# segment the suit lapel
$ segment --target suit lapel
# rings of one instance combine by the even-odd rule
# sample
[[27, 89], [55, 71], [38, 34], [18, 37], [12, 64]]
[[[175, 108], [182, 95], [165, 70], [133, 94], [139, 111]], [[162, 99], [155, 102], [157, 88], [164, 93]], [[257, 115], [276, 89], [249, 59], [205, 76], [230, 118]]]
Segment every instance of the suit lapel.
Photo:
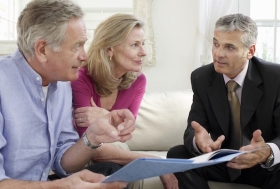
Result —
[[242, 130], [246, 126], [254, 113], [263, 95], [263, 92], [257, 87], [263, 82], [256, 67], [252, 61], [250, 61], [249, 64], [248, 70], [245, 78], [242, 92], [241, 109], [241, 116], [240, 118]]
[[227, 94], [225, 85], [224, 80], [222, 74], [215, 73], [211, 79], [212, 86], [208, 88], [207, 93], [214, 113], [216, 117], [218, 122], [219, 122], [220, 126], [224, 132], [224, 133], [228, 133], [229, 126], [230, 122], [230, 115], [227, 98]]
[[[244, 82], [242, 93], [241, 112], [241, 116], [240, 118], [242, 130], [246, 126], [256, 110], [259, 103], [264, 93], [257, 87], [263, 82], [256, 67], [250, 59], [248, 70]], [[207, 93], [214, 113], [224, 133], [227, 133], [229, 128], [230, 122], [230, 113], [227, 98], [227, 92], [226, 88], [222, 74], [215, 73], [210, 80], [212, 86], [208, 88]]]

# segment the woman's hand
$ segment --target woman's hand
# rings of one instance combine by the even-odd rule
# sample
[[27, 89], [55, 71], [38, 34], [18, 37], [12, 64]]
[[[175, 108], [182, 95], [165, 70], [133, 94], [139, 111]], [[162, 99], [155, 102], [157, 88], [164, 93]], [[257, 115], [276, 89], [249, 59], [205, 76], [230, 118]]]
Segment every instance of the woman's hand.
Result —
[[93, 100], [93, 98], [91, 98], [91, 107], [87, 107], [77, 108], [74, 112], [74, 116], [77, 126], [82, 127], [87, 127], [91, 125], [96, 119], [97, 118], [101, 117], [111, 112], [103, 108], [97, 107]]

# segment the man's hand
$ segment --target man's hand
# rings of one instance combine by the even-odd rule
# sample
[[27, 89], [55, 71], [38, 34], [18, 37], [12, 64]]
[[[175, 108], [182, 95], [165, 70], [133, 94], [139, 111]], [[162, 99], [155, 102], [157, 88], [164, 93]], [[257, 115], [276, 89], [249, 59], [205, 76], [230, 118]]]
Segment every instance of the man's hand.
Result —
[[257, 150], [250, 153], [246, 153], [239, 156], [235, 158], [230, 162], [227, 163], [227, 166], [233, 168], [237, 169], [241, 169], [250, 168], [256, 165], [256, 164], [263, 163], [266, 161], [268, 157], [271, 153], [271, 149], [265, 142], [262, 136], [261, 135], [261, 131], [259, 130], [255, 130], [257, 131], [254, 131], [252, 140], [251, 141], [250, 145], [244, 146], [239, 149], [242, 151], [248, 151], [257, 149], [261, 149], [259, 150]]
[[91, 142], [94, 145], [96, 145], [103, 142], [105, 143], [109, 143], [118, 141], [122, 141], [123, 142], [127, 140], [131, 139], [132, 135], [131, 134], [135, 129], [134, 122], [135, 124], [135, 119], [131, 112], [127, 109], [124, 109], [120, 110], [114, 110], [104, 116], [97, 119], [87, 128], [86, 133], [87, 137]]
[[161, 181], [164, 187], [164, 189], [179, 189], [178, 185], [178, 181], [176, 177], [175, 178], [174, 174], [168, 174], [160, 176]]
[[211, 151], [217, 150], [221, 148], [221, 145], [225, 138], [224, 135], [222, 135], [215, 141], [213, 141], [209, 134], [204, 127], [203, 127], [198, 123], [194, 121], [192, 121], [191, 124], [193, 128], [195, 131], [195, 142], [198, 148], [204, 153], [213, 152]]
[[91, 100], [91, 107], [84, 107], [75, 109], [74, 114], [74, 116], [77, 126], [82, 127], [89, 127], [96, 119], [105, 115], [111, 112], [103, 108], [98, 107], [94, 102], [92, 97]]
[[127, 183], [122, 182], [102, 183], [98, 183], [101, 181], [106, 177], [103, 175], [94, 173], [88, 170], [84, 170], [82, 171], [81, 171], [71, 175], [71, 176], [58, 180], [57, 180], [59, 184], [57, 187], [58, 188], [80, 189], [101, 189], [99, 188], [106, 189], [118, 189], [125, 188], [127, 185]]
[[53, 181], [44, 182], [40, 181], [30, 181], [11, 179], [5, 179], [0, 181], [0, 188], [2, 189], [21, 188], [36, 189], [40, 188], [49, 189], [121, 189], [126, 187], [128, 183], [121, 182], [103, 183], [99, 183], [106, 177], [103, 175], [94, 173], [88, 170], [84, 170], [79, 172], [78, 172], [71, 175], [67, 177]]

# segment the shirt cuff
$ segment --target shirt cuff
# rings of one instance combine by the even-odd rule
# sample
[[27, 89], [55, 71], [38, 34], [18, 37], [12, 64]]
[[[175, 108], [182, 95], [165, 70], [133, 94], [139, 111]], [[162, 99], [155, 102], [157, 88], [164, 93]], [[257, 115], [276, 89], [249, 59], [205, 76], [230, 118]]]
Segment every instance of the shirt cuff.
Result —
[[279, 163], [280, 163], [280, 151], [277, 145], [273, 143], [267, 143], [265, 144], [269, 145], [272, 151], [274, 156], [274, 160], [273, 164], [269, 167], [268, 167], [263, 164], [260, 165], [264, 168], [270, 168]]
[[71, 174], [67, 174], [63, 168], [62, 169], [61, 162], [62, 156], [63, 156], [65, 152], [70, 146], [66, 147], [68, 148], [63, 149], [59, 155], [58, 153], [56, 160], [54, 162], [53, 168], [53, 172], [55, 172], [58, 176], [63, 177], [68, 176]]
[[193, 138], [193, 147], [196, 152], [200, 154], [202, 154], [200, 150], [198, 148], [195, 142], [195, 135]]

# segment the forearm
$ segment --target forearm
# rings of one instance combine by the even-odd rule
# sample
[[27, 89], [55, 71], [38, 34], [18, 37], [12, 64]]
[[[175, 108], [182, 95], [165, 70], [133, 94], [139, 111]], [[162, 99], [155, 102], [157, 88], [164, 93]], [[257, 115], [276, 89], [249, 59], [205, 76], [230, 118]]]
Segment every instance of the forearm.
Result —
[[111, 144], [103, 144], [103, 146], [97, 149], [97, 153], [94, 154], [92, 159], [95, 161], [100, 162], [112, 162], [117, 163], [123, 165], [125, 165], [138, 158], [149, 157], [156, 157], [154, 156], [148, 155], [135, 152], [124, 149], [119, 148]]
[[53, 181], [27, 181], [11, 179], [7, 179], [0, 181], [0, 188], [3, 189], [15, 189], [13, 188], [20, 189], [67, 189], [68, 187], [64, 185], [61, 184], [63, 183], [59, 180]]
[[[125, 109], [121, 110], [115, 110], [108, 114], [98, 119], [89, 127], [87, 129], [85, 136], [89, 142], [93, 146], [98, 146], [102, 142], [106, 143], [115, 142], [121, 140], [129, 140], [131, 137], [131, 132], [135, 130], [134, 122], [135, 124], [135, 119], [129, 110]], [[68, 149], [67, 149], [61, 159], [61, 165], [66, 173], [72, 173], [83, 168], [85, 164], [89, 162], [89, 160], [95, 155], [93, 154], [99, 153], [96, 149], [92, 149], [84, 143], [83, 139], [82, 137], [79, 141]], [[122, 127], [117, 128], [120, 130], [115, 129], [121, 124]], [[102, 149], [102, 145], [100, 148]]]
[[67, 174], [72, 173], [79, 171], [89, 162], [93, 155], [96, 151], [92, 149], [91, 149], [85, 145], [82, 139], [80, 139], [76, 144], [72, 146], [66, 151], [62, 157], [61, 161], [61, 165]]

